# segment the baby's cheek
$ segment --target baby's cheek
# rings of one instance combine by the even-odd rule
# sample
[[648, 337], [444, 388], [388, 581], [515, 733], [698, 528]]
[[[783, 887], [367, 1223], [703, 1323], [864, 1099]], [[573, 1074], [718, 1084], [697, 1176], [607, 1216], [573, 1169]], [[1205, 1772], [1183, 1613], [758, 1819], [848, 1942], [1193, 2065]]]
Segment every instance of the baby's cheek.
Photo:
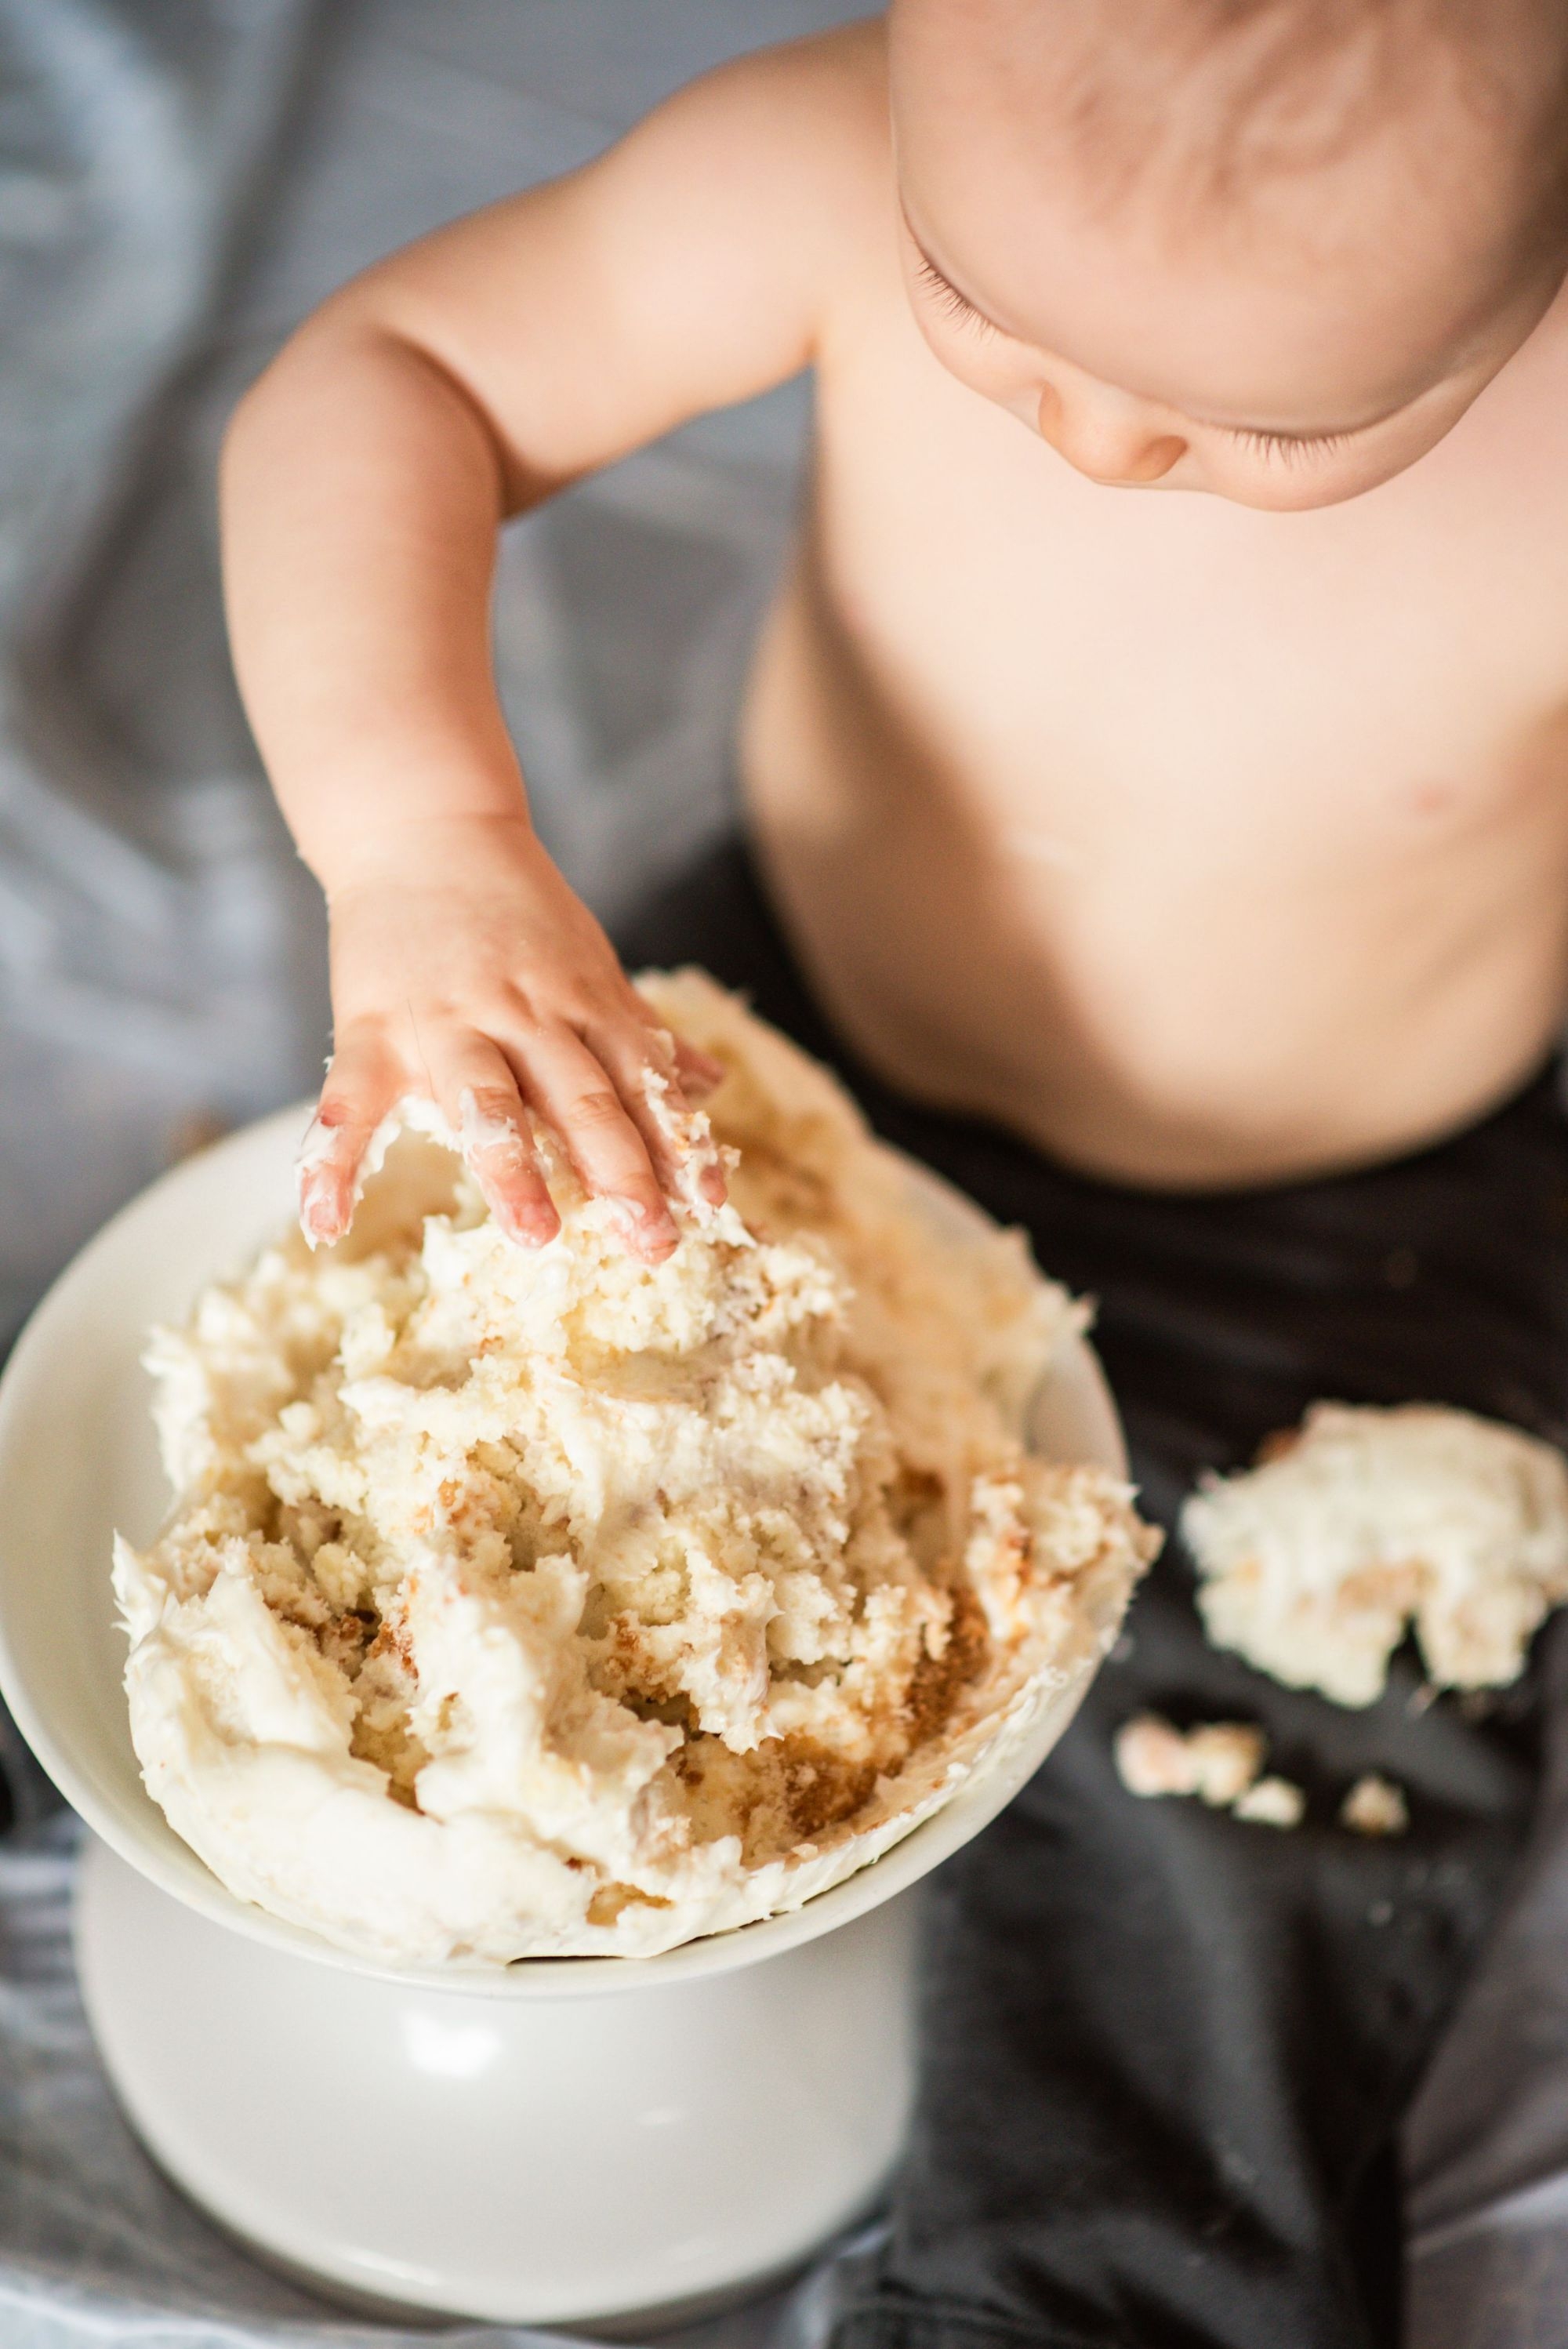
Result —
[[1238, 461], [1204, 460], [1202, 487], [1215, 494], [1259, 511], [1284, 512], [1308, 512], [1344, 502], [1367, 492], [1405, 468], [1401, 463], [1342, 465], [1332, 462], [1292, 472], [1287, 468], [1244, 458]]
[[1043, 383], [1016, 368], [976, 363], [949, 366], [948, 371], [967, 389], [1011, 415], [1038, 436], [1041, 432], [1040, 414]]
[[1019, 355], [1009, 351], [999, 339], [994, 347], [957, 330], [927, 326], [923, 319], [916, 318], [928, 348], [946, 373], [965, 388], [1033, 424], [1037, 419], [1042, 383], [1037, 370], [1031, 371]]
[[1294, 462], [1264, 457], [1231, 443], [1207, 442], [1195, 449], [1203, 476], [1202, 486], [1233, 502], [1266, 511], [1287, 512], [1315, 510], [1352, 501], [1405, 472], [1446, 439], [1453, 419], [1412, 419], [1408, 427], [1353, 440], [1345, 450], [1318, 459], [1305, 456]]

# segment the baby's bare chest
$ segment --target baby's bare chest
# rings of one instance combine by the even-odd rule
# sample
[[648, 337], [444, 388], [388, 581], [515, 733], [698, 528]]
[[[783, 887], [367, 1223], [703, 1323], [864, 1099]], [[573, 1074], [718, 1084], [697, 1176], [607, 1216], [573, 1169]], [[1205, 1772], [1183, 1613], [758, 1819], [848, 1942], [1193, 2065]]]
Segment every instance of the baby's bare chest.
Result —
[[982, 802], [997, 822], [1088, 855], [1109, 833], [1127, 855], [1130, 828], [1246, 864], [1258, 879], [1274, 859], [1337, 861], [1352, 847], [1370, 859], [1502, 822], [1549, 822], [1542, 798], [1565, 804], [1568, 782], [1568, 353], [1524, 354], [1438, 450], [1406, 475], [1349, 505], [1303, 513], [1260, 513], [1192, 493], [1109, 490], [1083, 481], [1022, 426], [952, 380], [892, 311], [821, 383], [818, 493], [820, 593], [860, 666], [954, 792]]

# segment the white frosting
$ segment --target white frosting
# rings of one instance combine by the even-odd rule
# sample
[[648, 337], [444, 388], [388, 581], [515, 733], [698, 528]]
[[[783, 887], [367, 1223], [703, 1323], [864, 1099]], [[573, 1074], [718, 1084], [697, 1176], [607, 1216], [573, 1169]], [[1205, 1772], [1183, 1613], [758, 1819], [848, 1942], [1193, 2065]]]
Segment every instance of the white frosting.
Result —
[[521, 1156], [527, 1149], [518, 1119], [483, 1111], [472, 1088], [466, 1088], [459, 1095], [459, 1145], [465, 1163], [472, 1166], [476, 1156], [501, 1150]]
[[[423, 1134], [466, 1158], [471, 1146], [469, 1136], [455, 1134], [438, 1107], [428, 1098], [412, 1094], [403, 1097], [373, 1131], [354, 1171], [353, 1205], [357, 1209], [367, 1185], [381, 1170], [395, 1142], [405, 1133]], [[310, 1195], [313, 1177], [325, 1166], [339, 1161], [355, 1129], [326, 1124], [318, 1113], [307, 1129], [294, 1158], [294, 1176], [301, 1230], [309, 1249], [326, 1244], [313, 1227]], [[471, 1095], [463, 1096], [466, 1121], [466, 1105]]]
[[[525, 1954], [645, 1953], [798, 1904], [873, 1857], [1024, 1733], [1043, 1696], [1099, 1651], [1153, 1543], [1113, 1479], [1029, 1458], [1018, 1439], [1026, 1402], [1079, 1309], [1036, 1273], [1016, 1235], [937, 1240], [898, 1163], [875, 1144], [834, 1082], [697, 974], [641, 982], [660, 1014], [727, 1066], [710, 1111], [671, 1133], [694, 1179], [676, 1208], [681, 1244], [656, 1268], [625, 1254], [610, 1204], [586, 1196], [542, 1130], [532, 1136], [563, 1223], [560, 1238], [537, 1250], [511, 1244], [451, 1154], [407, 1133], [379, 1159], [349, 1240], [313, 1256], [290, 1235], [235, 1283], [206, 1290], [187, 1330], [154, 1339], [160, 1428], [177, 1507], [150, 1550], [116, 1547], [132, 1731], [149, 1787], [176, 1828], [235, 1893], [356, 1950], [402, 1963], [500, 1964]], [[730, 1202], [707, 1205], [696, 1174], [720, 1146], [730, 1159]]]
[[312, 1175], [335, 1161], [340, 1154], [344, 1134], [342, 1127], [328, 1125], [318, 1113], [312, 1121], [301, 1141], [294, 1162], [296, 1179], [302, 1190]]
[[1202, 1577], [1199, 1601], [1209, 1637], [1290, 1686], [1315, 1687], [1346, 1706], [1369, 1704], [1383, 1692], [1389, 1657], [1412, 1623], [1433, 1682], [1467, 1688], [1502, 1684], [1518, 1677], [1532, 1635], [1550, 1608], [1568, 1595], [1568, 1465], [1552, 1445], [1456, 1410], [1418, 1404], [1386, 1410], [1319, 1403], [1308, 1414], [1299, 1437], [1250, 1473], [1212, 1481], [1185, 1506], [1181, 1527]]

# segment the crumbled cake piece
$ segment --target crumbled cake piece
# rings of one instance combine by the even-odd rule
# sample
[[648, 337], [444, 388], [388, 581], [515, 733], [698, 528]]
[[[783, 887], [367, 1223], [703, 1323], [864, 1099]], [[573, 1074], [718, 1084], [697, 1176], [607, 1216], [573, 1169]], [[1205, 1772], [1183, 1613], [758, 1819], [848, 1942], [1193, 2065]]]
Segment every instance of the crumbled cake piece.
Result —
[[[1233, 1723], [1201, 1723], [1183, 1733], [1161, 1715], [1145, 1713], [1129, 1719], [1118, 1731], [1113, 1747], [1116, 1767], [1125, 1789], [1140, 1798], [1196, 1796], [1212, 1807], [1230, 1809], [1239, 1820], [1289, 1829], [1300, 1825], [1306, 1806], [1303, 1789], [1279, 1775], [1261, 1775], [1268, 1750], [1264, 1733], [1253, 1724]], [[1367, 1837], [1404, 1834], [1409, 1823], [1406, 1795], [1397, 1785], [1374, 1772], [1359, 1778], [1346, 1796], [1338, 1813], [1341, 1825]]]
[[1142, 1799], [1189, 1795], [1194, 1791], [1195, 1779], [1185, 1737], [1171, 1724], [1156, 1714], [1142, 1714], [1125, 1723], [1116, 1734], [1113, 1750], [1116, 1766], [1122, 1784], [1130, 1793]]
[[1209, 1637], [1289, 1686], [1314, 1687], [1347, 1707], [1369, 1704], [1383, 1692], [1391, 1654], [1412, 1625], [1433, 1682], [1465, 1689], [1501, 1685], [1518, 1677], [1531, 1637], [1549, 1609], [1568, 1595], [1568, 1464], [1554, 1447], [1512, 1429], [1444, 1407], [1416, 1405], [1380, 1409], [1317, 1403], [1296, 1435], [1269, 1446], [1252, 1472], [1210, 1480], [1185, 1506], [1181, 1528], [1202, 1577], [1198, 1599]]
[[1234, 1803], [1255, 1780], [1267, 1750], [1262, 1732], [1248, 1724], [1219, 1723], [1196, 1728], [1189, 1733], [1188, 1745], [1194, 1764], [1196, 1794], [1211, 1806], [1224, 1806]]
[[1409, 1826], [1408, 1800], [1400, 1786], [1378, 1774], [1369, 1773], [1359, 1778], [1347, 1793], [1339, 1811], [1340, 1824], [1356, 1833], [1371, 1837], [1393, 1837], [1404, 1834]]
[[1264, 1733], [1254, 1725], [1236, 1723], [1200, 1723], [1184, 1733], [1159, 1714], [1146, 1713], [1130, 1718], [1117, 1733], [1113, 1750], [1118, 1774], [1128, 1791], [1140, 1797], [1196, 1796], [1213, 1808], [1227, 1808], [1240, 1820], [1282, 1827], [1296, 1826], [1305, 1811], [1303, 1790], [1279, 1776], [1259, 1777], [1268, 1751]]
[[349, 1240], [313, 1255], [291, 1234], [153, 1344], [160, 1428], [177, 1506], [152, 1547], [116, 1549], [133, 1736], [150, 1789], [177, 1829], [238, 1896], [394, 1963], [502, 1964], [527, 1954], [648, 1953], [798, 1904], [876, 1857], [1027, 1727], [1045, 1694], [1093, 1668], [1156, 1541], [1115, 1477], [1029, 1454], [1026, 1414], [1057, 1348], [1085, 1316], [1034, 1268], [1019, 1236], [943, 1226], [832, 1079], [697, 973], [643, 981], [660, 1016], [725, 1066], [724, 1083], [671, 1144], [730, 1154], [730, 1202], [714, 1209], [691, 1180], [676, 1207], [681, 1244], [661, 1266], [636, 1263], [619, 1247], [613, 1205], [586, 1196], [542, 1130], [534, 1135], [562, 1222], [559, 1239], [532, 1252], [506, 1240], [452, 1151], [406, 1133], [369, 1184]]
[[1259, 1779], [1233, 1806], [1233, 1816], [1247, 1823], [1265, 1825], [1279, 1829], [1292, 1829], [1300, 1824], [1305, 1810], [1305, 1795], [1300, 1787], [1280, 1776], [1271, 1775]]
[[1263, 1733], [1251, 1724], [1225, 1723], [1199, 1725], [1184, 1734], [1159, 1715], [1140, 1714], [1121, 1726], [1113, 1749], [1119, 1776], [1130, 1792], [1140, 1797], [1195, 1795], [1213, 1807], [1232, 1806], [1255, 1781], [1267, 1751]]

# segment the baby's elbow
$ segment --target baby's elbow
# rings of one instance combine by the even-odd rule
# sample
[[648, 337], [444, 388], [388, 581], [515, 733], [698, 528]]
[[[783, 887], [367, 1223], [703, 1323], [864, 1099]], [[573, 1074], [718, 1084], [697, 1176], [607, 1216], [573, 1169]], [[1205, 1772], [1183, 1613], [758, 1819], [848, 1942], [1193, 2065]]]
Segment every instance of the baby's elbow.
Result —
[[276, 418], [293, 407], [305, 378], [315, 372], [320, 357], [318, 327], [322, 314], [317, 311], [299, 326], [242, 393], [229, 415], [222, 440], [219, 462], [220, 481], [229, 480], [244, 466], [249, 452], [258, 441], [270, 440]]
[[249, 452], [297, 425], [302, 411], [318, 410], [324, 398], [330, 404], [351, 397], [357, 379], [378, 343], [390, 347], [396, 339], [385, 323], [371, 316], [357, 286], [334, 295], [305, 317], [240, 397], [229, 417], [220, 447], [219, 471], [221, 484], [244, 467]]

